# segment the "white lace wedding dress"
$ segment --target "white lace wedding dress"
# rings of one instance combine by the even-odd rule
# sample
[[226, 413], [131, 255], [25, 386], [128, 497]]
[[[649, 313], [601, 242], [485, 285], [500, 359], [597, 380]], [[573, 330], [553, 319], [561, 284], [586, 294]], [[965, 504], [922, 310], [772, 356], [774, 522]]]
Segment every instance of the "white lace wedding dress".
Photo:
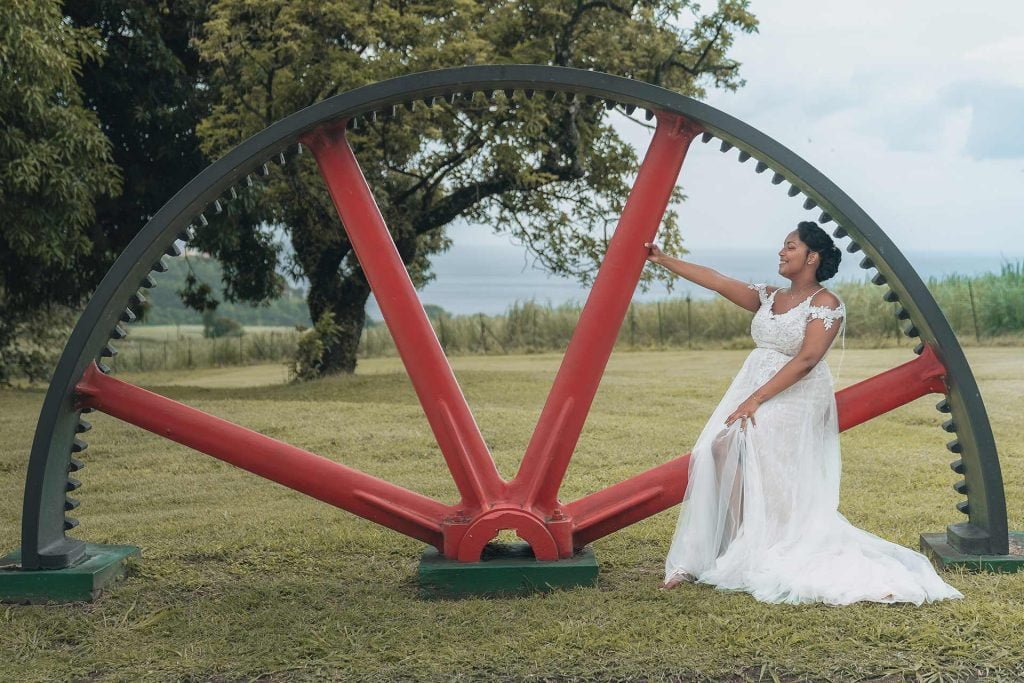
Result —
[[855, 527], [838, 511], [840, 484], [840, 452], [833, 382], [829, 366], [822, 360], [806, 376], [762, 404], [754, 413], [755, 424], [743, 428], [739, 419], [726, 428], [724, 419], [798, 353], [809, 321], [820, 318], [828, 329], [838, 319], [845, 328], [845, 307], [841, 302], [837, 309], [811, 305], [813, 295], [794, 308], [778, 315], [771, 311], [775, 294], [756, 284], [761, 303], [750, 328], [756, 344], [695, 443], [689, 466], [689, 481], [665, 566], [665, 581], [680, 577], [724, 589], [747, 591], [760, 601], [778, 603], [820, 602], [838, 605], [862, 601], [920, 603], [964, 596], [940, 578], [926, 556]]

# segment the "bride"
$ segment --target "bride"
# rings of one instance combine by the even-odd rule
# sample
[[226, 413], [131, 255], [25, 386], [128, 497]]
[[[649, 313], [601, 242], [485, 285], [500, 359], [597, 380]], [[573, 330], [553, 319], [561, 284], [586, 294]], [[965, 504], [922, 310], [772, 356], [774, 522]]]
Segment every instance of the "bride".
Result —
[[926, 556], [855, 527], [839, 512], [840, 456], [837, 414], [832, 377], [824, 356], [847, 321], [844, 303], [819, 284], [837, 272], [841, 254], [829, 235], [814, 222], [802, 222], [784, 239], [777, 272], [791, 283], [782, 289], [763, 284], [748, 285], [702, 266], [666, 256], [654, 243], [645, 243], [651, 261], [755, 313], [750, 330], [756, 344], [694, 444], [689, 465], [689, 481], [666, 563], [663, 590], [689, 581], [710, 584], [724, 590], [744, 590], [763, 602], [848, 604], [859, 601], [920, 603], [964, 596], [938, 576]]

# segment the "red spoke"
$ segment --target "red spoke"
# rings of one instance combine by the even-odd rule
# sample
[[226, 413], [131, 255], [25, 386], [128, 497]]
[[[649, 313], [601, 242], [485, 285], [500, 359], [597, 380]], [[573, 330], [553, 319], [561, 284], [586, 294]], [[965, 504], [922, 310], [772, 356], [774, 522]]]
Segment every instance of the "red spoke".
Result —
[[516, 476], [509, 484], [510, 496], [525, 507], [548, 511], [557, 506], [557, 494], [646, 260], [648, 250], [642, 244], [654, 240], [690, 143], [701, 129], [681, 116], [660, 112], [658, 116], [658, 125], [596, 277]]
[[151, 432], [199, 451], [437, 547], [443, 549], [441, 522], [452, 508], [430, 498], [266, 436], [104, 374], [93, 364], [88, 367], [76, 389], [79, 407], [90, 407]]
[[505, 486], [423, 307], [358, 163], [345, 136], [345, 124], [343, 120], [338, 126], [313, 132], [302, 140], [312, 151], [353, 248], [375, 296], [462, 499], [460, 506], [479, 511], [502, 497]]
[[[688, 470], [691, 454], [687, 453], [626, 480], [579, 499], [567, 505], [566, 510], [574, 522], [573, 546], [577, 548], [671, 507], [682, 501], [688, 481]], [[930, 393], [943, 393], [947, 390], [944, 381], [946, 370], [929, 346], [918, 358], [844, 389], [836, 393], [839, 431], [844, 431]]]
[[836, 395], [839, 406], [839, 430], [843, 431], [908, 403], [930, 393], [944, 393], [947, 389], [945, 383], [946, 368], [927, 344], [920, 356], [908, 362], [843, 389]]

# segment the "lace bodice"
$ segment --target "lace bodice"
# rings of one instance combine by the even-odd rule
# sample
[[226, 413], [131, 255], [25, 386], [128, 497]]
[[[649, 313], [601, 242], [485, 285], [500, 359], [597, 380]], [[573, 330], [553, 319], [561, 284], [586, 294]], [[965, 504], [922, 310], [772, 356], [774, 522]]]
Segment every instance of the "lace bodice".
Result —
[[747, 285], [758, 292], [761, 306], [752, 320], [751, 333], [757, 347], [776, 350], [788, 356], [795, 356], [802, 346], [807, 324], [814, 319], [823, 319], [826, 329], [830, 329], [836, 320], [842, 320], [841, 325], [845, 326], [845, 306], [841, 301], [837, 308], [812, 305], [813, 294], [795, 307], [781, 314], [772, 313], [772, 305], [777, 289], [769, 294], [764, 283]]

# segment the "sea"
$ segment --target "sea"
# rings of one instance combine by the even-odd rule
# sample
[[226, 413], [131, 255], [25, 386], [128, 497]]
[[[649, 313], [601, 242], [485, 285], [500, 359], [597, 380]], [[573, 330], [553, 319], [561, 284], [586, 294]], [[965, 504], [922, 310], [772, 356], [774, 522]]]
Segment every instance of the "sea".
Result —
[[[541, 305], [557, 306], [569, 303], [584, 304], [590, 290], [574, 280], [549, 274], [522, 248], [515, 245], [462, 243], [454, 246], [447, 252], [432, 257], [432, 271], [437, 277], [418, 292], [421, 302], [441, 307], [451, 315], [482, 314], [490, 316], [504, 313], [516, 302], [533, 301]], [[690, 247], [690, 253], [682, 256], [686, 260], [701, 264], [743, 281], [784, 285], [786, 281], [777, 274], [777, 249], [700, 248]], [[952, 274], [970, 276], [993, 272], [998, 273], [1004, 264], [1024, 261], [1024, 253], [908, 251], [904, 255], [924, 281]], [[713, 298], [717, 294], [676, 276], [671, 293], [662, 283], [653, 283], [647, 292], [641, 292], [639, 285], [631, 298], [637, 302], [651, 302], [675, 297], [699, 299]], [[838, 274], [828, 284], [844, 281], [863, 282], [875, 272], [858, 267], [863, 255], [845, 253]], [[375, 320], [384, 319], [372, 295], [366, 312]], [[648, 263], [645, 268], [661, 268]]]

